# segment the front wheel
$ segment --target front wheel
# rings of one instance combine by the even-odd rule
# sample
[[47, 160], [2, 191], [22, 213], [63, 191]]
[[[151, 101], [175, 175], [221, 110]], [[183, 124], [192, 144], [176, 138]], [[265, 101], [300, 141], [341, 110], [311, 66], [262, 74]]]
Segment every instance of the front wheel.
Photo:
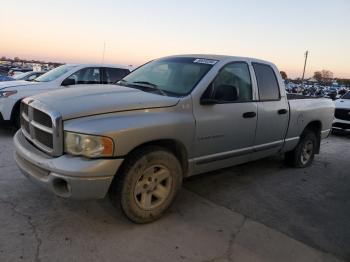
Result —
[[286, 153], [285, 157], [288, 164], [294, 167], [301, 168], [307, 167], [311, 165], [313, 161], [315, 154], [317, 146], [317, 138], [314, 132], [310, 131], [305, 131], [302, 135], [298, 144], [296, 148], [292, 151]]
[[182, 171], [181, 166], [177, 158], [169, 151], [160, 147], [151, 146], [133, 152], [125, 161], [121, 170], [116, 176], [112, 191], [113, 201], [118, 202], [126, 216], [135, 223], [148, 223], [159, 219], [172, 203], [182, 185]]

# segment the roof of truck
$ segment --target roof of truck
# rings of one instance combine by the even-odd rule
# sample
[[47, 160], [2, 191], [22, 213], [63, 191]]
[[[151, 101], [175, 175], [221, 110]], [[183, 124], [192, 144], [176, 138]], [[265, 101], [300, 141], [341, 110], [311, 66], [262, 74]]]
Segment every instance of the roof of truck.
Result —
[[206, 54], [185, 54], [183, 55], [178, 55], [168, 56], [169, 58], [172, 57], [187, 57], [200, 58], [214, 60], [222, 61], [223, 60], [236, 60], [247, 61], [264, 63], [268, 64], [272, 64], [271, 62], [259, 59], [247, 57], [235, 56], [224, 55]]

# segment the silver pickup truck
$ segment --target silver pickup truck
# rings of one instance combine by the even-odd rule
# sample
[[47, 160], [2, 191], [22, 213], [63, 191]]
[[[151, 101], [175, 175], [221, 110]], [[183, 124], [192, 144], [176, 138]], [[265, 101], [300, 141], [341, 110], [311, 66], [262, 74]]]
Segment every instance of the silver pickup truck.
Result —
[[283, 81], [275, 65], [268, 62], [250, 58], [210, 55], [185, 55], [167, 57], [149, 62], [136, 70], [114, 85], [97, 85], [90, 88], [78, 87], [67, 90], [53, 91], [24, 99], [21, 105], [21, 128], [14, 137], [16, 163], [27, 177], [61, 197], [80, 199], [101, 199], [109, 192], [114, 202], [121, 207], [128, 218], [137, 223], [151, 222], [159, 218], [172, 203], [180, 188], [184, 177], [227, 167], [285, 152], [286, 162], [295, 167], [305, 167], [311, 164], [315, 154], [320, 152], [320, 141], [329, 135], [334, 115], [334, 103], [329, 99], [299, 99], [295, 97], [287, 97]]

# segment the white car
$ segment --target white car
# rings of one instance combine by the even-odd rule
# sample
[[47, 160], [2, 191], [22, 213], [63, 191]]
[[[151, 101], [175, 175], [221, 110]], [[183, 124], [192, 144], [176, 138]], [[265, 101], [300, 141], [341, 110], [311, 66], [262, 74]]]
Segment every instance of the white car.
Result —
[[335, 119], [334, 119], [332, 128], [336, 130], [339, 130], [350, 131], [350, 92], [348, 92], [335, 102], [336, 109], [335, 110]]
[[15, 125], [18, 129], [20, 125], [19, 111], [20, 107], [20, 103], [23, 98], [40, 93], [63, 88], [71, 87], [82, 84], [88, 84], [87, 86], [94, 84], [111, 84], [118, 81], [130, 73], [131, 68], [121, 65], [109, 65], [87, 64], [67, 64], [56, 68], [42, 75], [34, 80], [34, 82], [22, 81], [16, 81], [0, 82], [0, 122], [8, 121]]

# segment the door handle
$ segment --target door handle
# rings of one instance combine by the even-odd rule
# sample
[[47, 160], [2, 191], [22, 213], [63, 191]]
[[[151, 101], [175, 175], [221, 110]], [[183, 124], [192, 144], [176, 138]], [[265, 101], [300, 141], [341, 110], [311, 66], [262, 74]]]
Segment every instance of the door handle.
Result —
[[286, 109], [280, 109], [279, 111], [278, 109], [278, 114], [285, 114], [289, 111]]
[[254, 112], [247, 112], [243, 114], [243, 118], [254, 118], [256, 115], [256, 113]]

